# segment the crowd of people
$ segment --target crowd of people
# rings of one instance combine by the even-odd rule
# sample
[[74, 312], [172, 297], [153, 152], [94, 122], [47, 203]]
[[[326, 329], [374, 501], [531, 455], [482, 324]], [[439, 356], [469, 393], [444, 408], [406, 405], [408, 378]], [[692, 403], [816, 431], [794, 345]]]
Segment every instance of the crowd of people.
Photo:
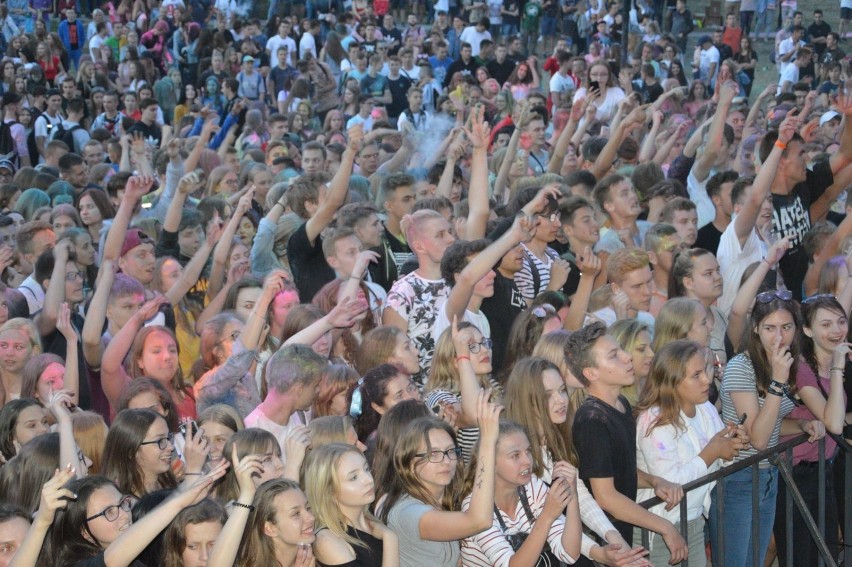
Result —
[[[816, 565], [820, 554], [797, 507], [787, 534], [786, 486], [769, 458], [684, 494], [683, 485], [803, 434], [808, 440], [793, 448], [792, 476], [812, 516], [824, 509], [824, 544], [835, 558], [845, 548], [841, 519], [849, 513], [841, 444], [852, 442], [850, 309], [852, 305], [852, 108], [844, 43], [852, 5], [843, 0], [837, 34], [818, 8], [807, 25], [794, 2], [728, 1], [722, 26], [703, 36], [684, 0], [635, 1], [628, 13], [601, 0], [440, 0], [434, 5], [383, 0], [317, 0], [249, 5], [224, 0], [10, 1], [0, 5], [0, 521], [0, 566], [79, 567], [371, 566], [672, 565], [743, 567], [778, 557], [781, 564]], [[778, 79], [753, 92], [760, 40], [769, 41]]]

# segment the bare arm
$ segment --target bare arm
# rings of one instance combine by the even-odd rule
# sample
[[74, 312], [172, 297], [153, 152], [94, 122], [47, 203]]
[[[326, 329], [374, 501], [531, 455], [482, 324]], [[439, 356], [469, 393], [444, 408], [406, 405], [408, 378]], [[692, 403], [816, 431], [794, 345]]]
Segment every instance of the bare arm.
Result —
[[68, 238], [57, 243], [53, 252], [55, 260], [53, 269], [45, 295], [43, 310], [35, 317], [35, 323], [41, 335], [45, 336], [51, 334], [56, 328], [57, 319], [59, 315], [60, 309], [65, 300], [65, 288], [66, 268], [72, 244]]
[[255, 192], [253, 184], [241, 197], [228, 223], [222, 232], [213, 252], [213, 261], [210, 274], [207, 293], [209, 298], [216, 297], [222, 288], [225, 277], [225, 272], [234, 237], [241, 221], [249, 209]]
[[588, 246], [585, 250], [579, 252], [577, 259], [581, 274], [577, 289], [574, 295], [567, 315], [563, 324], [564, 328], [569, 331], [579, 330], [583, 325], [592, 293], [595, 287], [595, 282], [597, 275], [601, 270], [601, 261]]
[[473, 151], [470, 174], [470, 181], [468, 193], [469, 212], [467, 222], [465, 226], [465, 239], [472, 240], [485, 237], [487, 224], [490, 213], [488, 193], [489, 192], [487, 154], [487, 147], [489, 135], [489, 126], [484, 120], [484, 110], [481, 105], [472, 112], [472, 122], [470, 128], [466, 133], [473, 146]]
[[101, 277], [96, 288], [86, 315], [82, 333], [82, 344], [84, 357], [88, 365], [99, 370], [104, 349], [102, 341], [103, 328], [106, 320], [106, 312], [110, 290], [115, 278], [116, 264], [114, 260], [104, 260], [100, 267]]
[[656, 155], [656, 139], [664, 117], [661, 111], [655, 111], [653, 113], [652, 125], [650, 130], [645, 137], [640, 150], [639, 161], [641, 163], [650, 161]]
[[127, 182], [124, 195], [108, 232], [103, 250], [103, 260], [118, 260], [124, 240], [134, 209], [143, 196], [147, 194], [153, 184], [153, 178], [146, 176], [131, 176]]
[[573, 136], [577, 129], [578, 123], [583, 114], [585, 99], [580, 99], [573, 104], [568, 122], [563, 129], [553, 149], [551, 158], [548, 164], [547, 173], [554, 173], [559, 174]]
[[313, 243], [319, 235], [331, 222], [337, 210], [344, 204], [348, 190], [349, 182], [353, 168], [355, 155], [360, 148], [363, 132], [363, 128], [359, 125], [349, 129], [349, 142], [342, 156], [340, 165], [334, 177], [328, 185], [325, 197], [320, 203], [315, 213], [306, 223], [306, 232], [308, 241]]

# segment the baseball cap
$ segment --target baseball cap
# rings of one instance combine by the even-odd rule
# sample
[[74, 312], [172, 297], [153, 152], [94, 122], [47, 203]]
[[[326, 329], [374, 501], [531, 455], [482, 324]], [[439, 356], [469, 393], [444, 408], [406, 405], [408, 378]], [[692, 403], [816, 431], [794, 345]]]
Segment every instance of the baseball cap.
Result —
[[830, 110], [822, 114], [818, 125], [822, 126], [828, 122], [835, 119], [840, 119], [841, 115], [837, 112], [832, 110]]
[[141, 229], [129, 229], [126, 234], [124, 240], [121, 250], [120, 256], [123, 256], [133, 249], [144, 244], [154, 244], [151, 238], [145, 233]]

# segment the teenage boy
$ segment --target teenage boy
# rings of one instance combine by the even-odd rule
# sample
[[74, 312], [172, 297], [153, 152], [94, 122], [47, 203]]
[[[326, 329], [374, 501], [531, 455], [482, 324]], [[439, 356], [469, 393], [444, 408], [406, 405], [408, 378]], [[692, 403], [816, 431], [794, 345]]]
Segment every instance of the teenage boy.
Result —
[[415, 131], [423, 133], [427, 132], [428, 124], [431, 115], [423, 107], [423, 91], [420, 87], [414, 86], [408, 89], [407, 96], [408, 108], [403, 111], [400, 115], [397, 122], [398, 130], [405, 131], [405, 124], [410, 124]]
[[575, 293], [579, 283], [580, 271], [577, 265], [577, 255], [587, 248], [593, 249], [600, 238], [600, 224], [597, 219], [593, 206], [589, 201], [582, 197], [572, 196], [560, 205], [560, 211], [562, 226], [562, 231], [568, 241], [570, 251], [563, 253], [562, 258], [568, 261], [571, 269], [563, 291], [570, 297]]
[[627, 246], [638, 247], [642, 244], [646, 232], [651, 225], [646, 221], [637, 220], [641, 210], [638, 195], [630, 180], [618, 174], [611, 174], [601, 180], [595, 187], [593, 191], [593, 197], [600, 211], [604, 213], [609, 223], [609, 230], [604, 233], [595, 247], [594, 251], [600, 255], [602, 261], [606, 261], [608, 255]]
[[156, 123], [159, 108], [156, 100], [151, 98], [141, 100], [140, 107], [142, 113], [141, 120], [137, 122], [128, 130], [128, 134], [132, 135], [137, 132], [141, 133], [148, 144], [155, 148], [159, 148], [161, 143], [162, 135], [162, 131], [161, 126]]
[[338, 279], [346, 280], [350, 278], [363, 280], [369, 291], [369, 300], [371, 312], [381, 315], [381, 309], [387, 297], [387, 292], [379, 285], [363, 278], [368, 275], [368, 269], [379, 257], [376, 252], [364, 249], [365, 247], [352, 228], [346, 227], [341, 227], [326, 232], [323, 237], [323, 252], [327, 263], [334, 271]]
[[[363, 131], [359, 128], [349, 129], [349, 143], [341, 159], [341, 164], [335, 176], [323, 191], [313, 179], [298, 180], [289, 190], [291, 194], [288, 200], [292, 210], [297, 210], [305, 221], [290, 238], [287, 247], [287, 252], [294, 281], [302, 301], [309, 302], [321, 287], [334, 279], [334, 272], [328, 265], [323, 254], [321, 233], [332, 221], [336, 212], [345, 202], [355, 156], [363, 138]], [[293, 190], [301, 184], [301, 191]], [[312, 198], [305, 198], [309, 194]]]
[[377, 103], [384, 105], [388, 105], [392, 103], [392, 98], [388, 82], [388, 78], [381, 74], [383, 63], [381, 55], [373, 54], [369, 59], [369, 68], [367, 76], [361, 80], [360, 85], [362, 93], [369, 95]]
[[[297, 425], [291, 426], [291, 418], [300, 411], [306, 411], [310, 409], [316, 396], [323, 370], [327, 367], [328, 361], [316, 353], [308, 345], [292, 344], [283, 346], [270, 358], [266, 365], [267, 393], [265, 399], [244, 419], [246, 427], [254, 427], [268, 431], [278, 439], [284, 464], [281, 476], [294, 480], [299, 477], [299, 469], [308, 444], [305, 428]], [[286, 453], [287, 440], [294, 436], [298, 442], [290, 445], [297, 449], [291, 454]], [[254, 385], [253, 375], [251, 381]]]
[[383, 178], [381, 186], [381, 196], [386, 217], [381, 238], [381, 247], [378, 251], [381, 257], [380, 264], [386, 265], [387, 269], [376, 281], [389, 291], [403, 265], [414, 255], [408, 243], [401, 225], [402, 219], [412, 211], [415, 201], [414, 185], [415, 179], [410, 175], [402, 173], [395, 173]]
[[16, 247], [16, 254], [19, 259], [19, 269], [20, 273], [28, 276], [17, 288], [26, 298], [30, 314], [33, 315], [40, 311], [44, 302], [44, 291], [34, 274], [34, 266], [37, 259], [45, 252], [54, 248], [56, 243], [56, 234], [50, 225], [43, 221], [31, 221], [22, 225], [18, 230], [15, 243]]
[[722, 234], [730, 223], [733, 210], [731, 192], [734, 184], [740, 176], [737, 172], [729, 170], [717, 173], [710, 177], [706, 185], [707, 193], [713, 203], [716, 212], [713, 222], [709, 223], [700, 229], [695, 243], [696, 247], [705, 249], [716, 255]]
[[653, 283], [654, 283], [649, 311], [654, 318], [668, 299], [668, 284], [675, 251], [683, 247], [683, 242], [675, 227], [669, 224], [659, 223], [652, 226], [645, 235], [644, 248], [648, 255], [650, 264], [653, 268], [652, 273]]
[[430, 368], [435, 346], [432, 331], [438, 315], [438, 308], [449, 295], [449, 288], [441, 275], [441, 260], [446, 249], [454, 240], [448, 221], [438, 212], [430, 210], [420, 210], [411, 215], [405, 228], [406, 240], [418, 261], [418, 268], [396, 281], [390, 290], [383, 314], [383, 324], [395, 326], [406, 333], [419, 352], [421, 371], [413, 377], [418, 386], [424, 386]]
[[667, 203], [662, 210], [660, 218], [660, 222], [674, 226], [686, 246], [690, 248], [694, 246], [696, 241], [698, 232], [697, 225], [698, 224], [696, 207], [694, 203], [689, 200], [682, 197], [676, 197]]
[[[39, 155], [39, 162], [44, 164], [47, 144], [52, 138], [53, 130], [61, 123], [62, 119], [60, 112], [62, 104], [62, 99], [60, 91], [56, 89], [50, 89], [47, 93], [46, 99], [47, 103], [45, 111], [36, 119], [34, 128], [36, 145]], [[105, 123], [101, 118], [106, 112], [95, 119], [93, 126], [93, 131], [96, 127], [105, 127]], [[104, 95], [104, 105], [106, 110], [108, 95], [111, 100], [116, 100], [117, 95], [112, 91]], [[104, 123], [99, 126], [99, 121]], [[121, 135], [118, 131], [115, 135]]]
[[672, 507], [678, 503], [683, 495], [681, 487], [637, 469], [636, 444], [636, 426], [629, 402], [620, 394], [621, 388], [634, 384], [635, 376], [631, 355], [625, 352], [613, 338], [606, 334], [606, 326], [599, 322], [594, 322], [571, 334], [566, 347], [566, 359], [573, 374], [586, 389], [588, 396], [577, 411], [572, 428], [572, 435], [580, 464], [578, 473], [601, 508], [614, 519], [613, 523], [629, 546], [633, 541], [633, 525], [643, 527], [661, 535], [671, 554], [671, 563], [676, 565], [688, 557], [688, 545], [672, 523], [638, 505], [636, 499], [638, 487], [654, 488], [656, 494]]
[[653, 330], [654, 326], [654, 318], [649, 311], [651, 305], [652, 291], [654, 286], [649, 257], [645, 251], [637, 248], [626, 248], [617, 251], [608, 257], [606, 264], [606, 270], [612, 291], [612, 297], [610, 305], [592, 313], [592, 317], [604, 322], [608, 327], [618, 320], [629, 319], [636, 319], [646, 324]]

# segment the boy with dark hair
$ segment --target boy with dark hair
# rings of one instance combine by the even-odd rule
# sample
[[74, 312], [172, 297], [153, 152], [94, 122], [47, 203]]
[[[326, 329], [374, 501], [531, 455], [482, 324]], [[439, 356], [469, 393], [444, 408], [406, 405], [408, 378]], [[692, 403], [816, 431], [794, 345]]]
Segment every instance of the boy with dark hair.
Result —
[[666, 204], [661, 213], [660, 222], [666, 223], [675, 227], [683, 242], [686, 246], [692, 248], [695, 244], [698, 232], [697, 228], [698, 218], [695, 204], [691, 201], [682, 197], [676, 197]]
[[672, 555], [672, 563], [677, 564], [688, 556], [688, 545], [672, 523], [638, 505], [635, 498], [639, 487], [654, 488], [657, 495], [671, 507], [677, 504], [683, 496], [681, 487], [637, 469], [636, 448], [636, 425], [629, 402], [620, 394], [621, 388], [634, 384], [635, 376], [631, 355], [622, 349], [612, 336], [606, 335], [606, 326], [600, 322], [594, 322], [571, 334], [566, 347], [566, 359], [573, 374], [587, 389], [588, 396], [577, 411], [572, 428], [572, 436], [580, 463], [578, 473], [602, 509], [614, 519], [613, 524], [628, 544], [633, 545], [633, 525], [648, 529], [662, 536]]
[[731, 170], [719, 172], [710, 177], [706, 185], [706, 190], [716, 210], [716, 214], [713, 221], [699, 229], [695, 246], [709, 251], [716, 255], [722, 234], [730, 222], [733, 212], [733, 206], [731, 198], [731, 193], [734, 182], [739, 178], [739, 174]]

